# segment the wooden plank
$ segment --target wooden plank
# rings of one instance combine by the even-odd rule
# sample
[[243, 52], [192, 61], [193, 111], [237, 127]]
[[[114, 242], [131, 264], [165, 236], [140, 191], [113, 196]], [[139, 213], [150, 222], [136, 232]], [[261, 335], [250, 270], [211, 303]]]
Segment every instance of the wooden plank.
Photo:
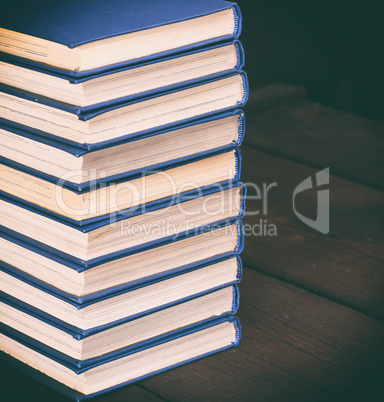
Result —
[[[330, 187], [330, 234], [326, 236], [307, 226], [296, 217], [292, 205], [292, 197], [295, 187], [306, 178], [314, 174], [315, 170], [287, 160], [244, 147], [242, 151], [243, 155], [243, 181], [255, 183], [261, 188], [263, 184], [278, 183], [268, 193], [268, 210], [266, 215], [263, 214], [261, 201], [248, 199], [247, 203], [246, 230], [257, 225], [261, 222], [276, 225], [278, 233], [277, 237], [255, 231], [253, 236], [247, 236], [243, 258], [246, 263], [261, 271], [293, 283], [338, 302], [356, 309], [369, 315], [383, 319], [384, 291], [384, 230], [384, 192], [332, 176]], [[306, 191], [297, 196], [297, 209], [301, 214], [316, 219], [316, 191]], [[255, 211], [260, 211], [258, 215], [248, 216]], [[249, 188], [249, 195], [254, 195], [254, 191]]]
[[384, 357], [384, 347], [382, 341], [384, 333], [384, 323], [294, 286], [246, 268], [241, 286], [241, 304], [239, 315], [244, 330], [240, 347], [201, 360], [141, 382], [148, 389], [167, 400], [174, 401], [217, 400], [221, 401], [240, 400], [275, 401], [302, 400], [322, 400], [337, 395], [343, 388], [351, 385], [377, 365], [382, 364]]
[[[247, 115], [247, 131], [244, 143], [262, 150], [319, 168], [330, 167], [332, 172], [336, 175], [379, 188], [384, 190], [384, 124], [336, 110], [322, 105], [304, 100], [293, 102], [288, 98], [285, 105], [258, 113]], [[267, 87], [250, 96], [259, 99], [260, 104], [264, 98], [266, 103], [273, 104], [272, 94], [276, 93], [276, 100], [278, 104], [282, 99], [274, 88]]]

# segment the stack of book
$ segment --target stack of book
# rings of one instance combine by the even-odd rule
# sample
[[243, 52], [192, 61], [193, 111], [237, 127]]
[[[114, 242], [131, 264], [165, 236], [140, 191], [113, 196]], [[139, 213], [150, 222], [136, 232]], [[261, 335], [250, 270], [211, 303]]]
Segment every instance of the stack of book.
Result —
[[239, 323], [232, 315], [237, 310], [243, 237], [241, 219], [244, 212], [244, 186], [239, 181], [241, 160], [238, 148], [244, 133], [244, 114], [239, 108], [247, 99], [247, 79], [242, 71], [243, 51], [238, 39], [241, 25], [240, 12], [236, 4], [219, 0], [169, 1], [72, 0], [55, 4], [38, 0], [20, 7], [17, 0], [0, 17], [0, 80], [1, 84], [0, 109], [1, 184], [0, 199], [0, 340], [1, 358], [69, 395], [82, 399], [239, 344]]

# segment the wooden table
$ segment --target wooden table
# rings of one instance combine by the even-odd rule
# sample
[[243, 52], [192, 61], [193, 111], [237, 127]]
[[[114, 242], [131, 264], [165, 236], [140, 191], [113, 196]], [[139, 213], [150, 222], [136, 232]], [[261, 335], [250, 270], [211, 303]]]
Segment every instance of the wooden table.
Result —
[[[252, 93], [247, 109], [247, 131], [243, 149], [243, 182], [278, 184], [269, 191], [268, 215], [246, 216], [245, 223], [251, 225], [259, 223], [260, 219], [277, 227], [277, 236], [247, 236], [243, 259], [245, 267], [241, 290], [241, 307], [238, 314], [244, 330], [240, 347], [201, 360], [100, 397], [96, 401], [124, 401], [133, 400], [156, 401], [232, 401], [267, 401], [384, 400], [383, 374], [384, 352], [384, 229], [384, 125], [310, 102], [306, 98], [305, 89], [284, 85], [272, 85]], [[331, 232], [326, 236], [308, 227], [297, 218], [292, 209], [292, 191], [304, 179], [327, 167], [331, 170]], [[2, 365], [0, 375], [2, 395], [13, 395], [0, 401], [65, 401], [59, 395]], [[316, 214], [316, 193], [309, 191], [299, 195], [297, 206], [301, 213], [310, 216]], [[261, 210], [261, 201], [248, 200], [248, 211]]]

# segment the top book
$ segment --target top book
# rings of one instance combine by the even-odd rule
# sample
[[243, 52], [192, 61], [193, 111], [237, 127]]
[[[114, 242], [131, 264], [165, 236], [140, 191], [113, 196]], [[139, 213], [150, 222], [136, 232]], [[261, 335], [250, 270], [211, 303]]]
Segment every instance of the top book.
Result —
[[114, 64], [141, 61], [155, 58], [161, 55], [238, 37], [241, 29], [241, 16], [238, 6], [234, 3], [221, 0], [139, 0], [68, 0], [61, 2], [38, 0], [27, 2], [20, 0], [15, 0], [2, 8], [0, 16], [0, 52], [67, 71], [84, 71], [97, 69]]

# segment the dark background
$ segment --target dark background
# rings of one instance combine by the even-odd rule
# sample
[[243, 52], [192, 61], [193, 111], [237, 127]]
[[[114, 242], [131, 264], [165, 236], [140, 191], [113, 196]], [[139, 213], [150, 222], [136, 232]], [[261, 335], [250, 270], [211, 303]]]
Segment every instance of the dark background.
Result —
[[384, 21], [379, 1], [338, 1], [278, 0], [274, 1], [262, 0], [237, 0], [243, 15], [243, 29], [241, 38], [246, 54], [246, 64], [244, 70], [248, 72], [251, 90], [273, 82], [301, 85], [307, 87], [309, 99], [329, 106], [384, 122], [383, 80], [384, 66], [382, 62], [383, 57]]

